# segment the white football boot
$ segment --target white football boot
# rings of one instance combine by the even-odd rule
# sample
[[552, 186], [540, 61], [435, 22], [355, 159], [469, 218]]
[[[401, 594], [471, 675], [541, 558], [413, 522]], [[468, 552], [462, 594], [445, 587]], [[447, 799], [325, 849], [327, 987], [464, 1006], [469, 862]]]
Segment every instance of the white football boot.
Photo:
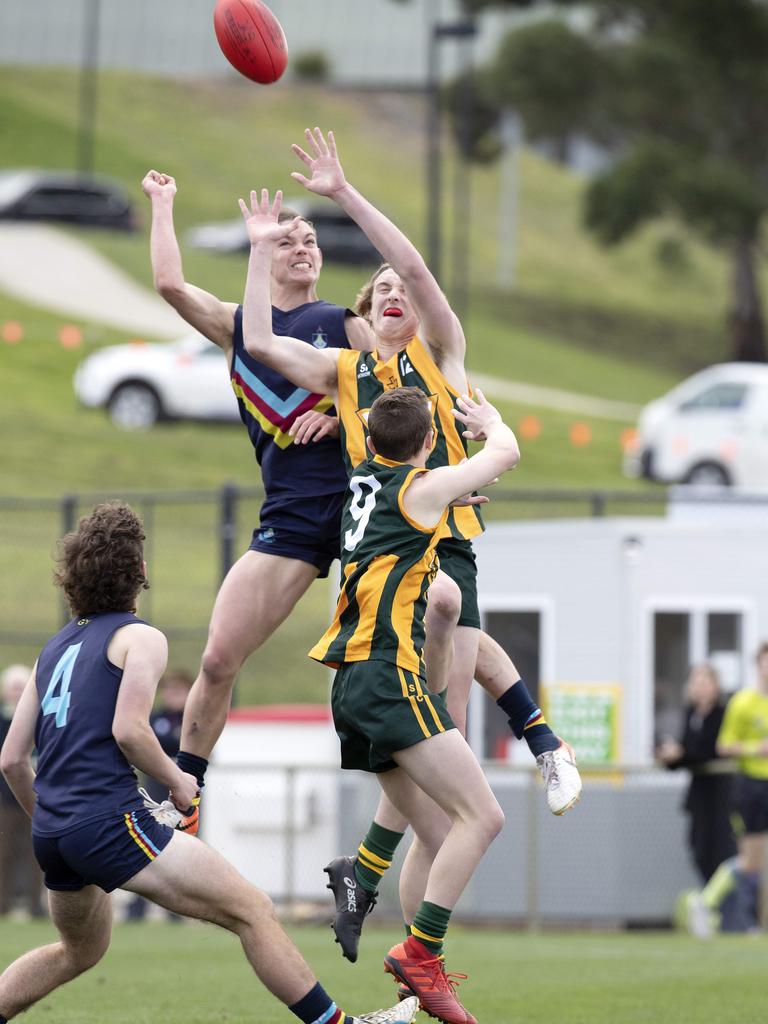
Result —
[[562, 741], [556, 750], [544, 752], [536, 757], [536, 762], [544, 781], [547, 801], [550, 811], [557, 816], [564, 814], [579, 800], [582, 789], [582, 782], [576, 765], [574, 751], [566, 742]]
[[411, 996], [393, 1007], [350, 1018], [350, 1024], [412, 1024], [419, 1009], [419, 1002], [416, 996]]

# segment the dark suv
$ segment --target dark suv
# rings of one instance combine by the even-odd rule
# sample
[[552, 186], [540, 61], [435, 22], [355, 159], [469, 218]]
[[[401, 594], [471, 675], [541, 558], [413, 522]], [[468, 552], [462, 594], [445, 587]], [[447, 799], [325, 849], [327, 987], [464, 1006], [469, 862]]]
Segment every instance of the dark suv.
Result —
[[[382, 262], [380, 254], [355, 222], [332, 203], [323, 204], [322, 199], [316, 203], [300, 199], [292, 200], [286, 199], [284, 205], [312, 222], [317, 232], [318, 243], [326, 261], [357, 265], [376, 265]], [[222, 252], [247, 252], [250, 248], [245, 222], [241, 219], [201, 225], [188, 230], [185, 237], [186, 242], [195, 247]]]
[[119, 185], [108, 179], [64, 171], [8, 170], [0, 172], [0, 218], [8, 220], [51, 220], [67, 223], [117, 229], [126, 231], [135, 230], [137, 223], [132, 204]]

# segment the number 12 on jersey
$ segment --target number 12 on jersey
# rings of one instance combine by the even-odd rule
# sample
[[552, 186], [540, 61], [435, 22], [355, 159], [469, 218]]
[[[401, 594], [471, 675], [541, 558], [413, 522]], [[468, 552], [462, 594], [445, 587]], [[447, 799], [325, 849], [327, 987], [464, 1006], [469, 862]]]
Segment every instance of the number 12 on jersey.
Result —
[[[55, 722], [57, 729], [66, 726], [71, 699], [69, 691], [73, 669], [83, 642], [74, 645], [70, 645], [58, 661], [54, 669], [46, 692], [42, 700], [41, 707], [44, 716], [55, 714]], [[56, 687], [61, 684], [59, 694], [55, 695]]]

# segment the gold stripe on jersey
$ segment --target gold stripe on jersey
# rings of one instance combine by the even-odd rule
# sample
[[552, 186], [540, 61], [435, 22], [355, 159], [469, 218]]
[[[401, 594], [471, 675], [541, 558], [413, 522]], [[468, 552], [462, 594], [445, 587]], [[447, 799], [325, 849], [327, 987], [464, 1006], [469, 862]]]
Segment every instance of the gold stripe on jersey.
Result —
[[397, 554], [388, 554], [375, 559], [360, 581], [355, 594], [355, 600], [358, 610], [358, 625], [346, 648], [347, 655], [346, 660], [367, 660], [371, 654], [371, 647], [378, 620], [379, 606], [387, 578], [399, 560]]
[[344, 433], [343, 440], [348, 454], [349, 465], [354, 468], [367, 458], [365, 421], [360, 414], [356, 383], [357, 373], [357, 365], [360, 354], [357, 350], [340, 349], [338, 363], [338, 393], [337, 410]]
[[[367, 553], [344, 567], [342, 589], [333, 623], [308, 654], [313, 658], [336, 668], [339, 664], [376, 658], [391, 662], [418, 675], [422, 673], [423, 619], [427, 588], [438, 566], [435, 548], [444, 531], [447, 509], [434, 528], [414, 527], [402, 514], [402, 495], [415, 476], [429, 471], [376, 457], [354, 474], [353, 479], [365, 478], [366, 471], [384, 481], [382, 506], [375, 506], [364, 536], [359, 542], [364, 548], [368, 537], [382, 529], [381, 537], [374, 540]], [[349, 515], [349, 503], [344, 515]]]
[[401, 686], [403, 694], [409, 701], [415, 716], [425, 737], [430, 739], [431, 735], [419, 708], [416, 697], [410, 691], [403, 669], [398, 664], [398, 674], [401, 682]]
[[[341, 618], [348, 607], [349, 601], [345, 584], [357, 566], [357, 562], [350, 562], [343, 570], [343, 578], [334, 619], [325, 634], [309, 653], [309, 657], [315, 657], [315, 652], [323, 644], [323, 650], [327, 650], [336, 639], [342, 627]], [[337, 668], [339, 663], [328, 662], [331, 667]], [[323, 660], [319, 656], [317, 660]]]
[[[422, 380], [420, 385], [430, 399], [435, 427], [433, 449], [428, 466], [433, 469], [442, 464], [457, 465], [467, 457], [467, 451], [459, 423], [454, 417], [452, 410], [459, 394], [446, 379], [419, 338], [415, 335], [404, 349], [381, 362], [375, 349], [372, 353], [362, 353], [352, 350], [341, 350], [338, 363], [338, 409], [349, 472], [369, 456], [365, 441], [368, 407], [361, 407], [360, 395], [368, 393], [370, 379], [375, 379], [382, 391], [402, 386], [412, 386], [407, 379], [410, 370]], [[468, 539], [478, 536], [484, 529], [479, 513], [473, 505], [451, 508], [446, 534]], [[445, 454], [434, 452], [440, 441], [444, 444]]]

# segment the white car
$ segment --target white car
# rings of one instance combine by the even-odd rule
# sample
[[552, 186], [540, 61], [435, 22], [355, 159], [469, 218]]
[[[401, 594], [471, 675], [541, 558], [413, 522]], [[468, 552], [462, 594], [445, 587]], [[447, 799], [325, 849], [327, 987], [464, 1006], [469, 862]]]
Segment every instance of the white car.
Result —
[[239, 421], [239, 409], [230, 382], [228, 365], [224, 353], [200, 334], [194, 333], [175, 342], [156, 344], [132, 343], [106, 347], [87, 357], [77, 368], [74, 378], [74, 389], [79, 400], [86, 406], [106, 408], [114, 423], [124, 429], [146, 429], [163, 418]]
[[625, 453], [624, 470], [626, 475], [669, 483], [683, 483], [699, 485], [730, 485], [753, 489], [768, 488], [768, 365], [755, 363], [727, 363], [712, 366], [693, 375], [664, 396], [646, 405], [640, 414], [636, 440]]

